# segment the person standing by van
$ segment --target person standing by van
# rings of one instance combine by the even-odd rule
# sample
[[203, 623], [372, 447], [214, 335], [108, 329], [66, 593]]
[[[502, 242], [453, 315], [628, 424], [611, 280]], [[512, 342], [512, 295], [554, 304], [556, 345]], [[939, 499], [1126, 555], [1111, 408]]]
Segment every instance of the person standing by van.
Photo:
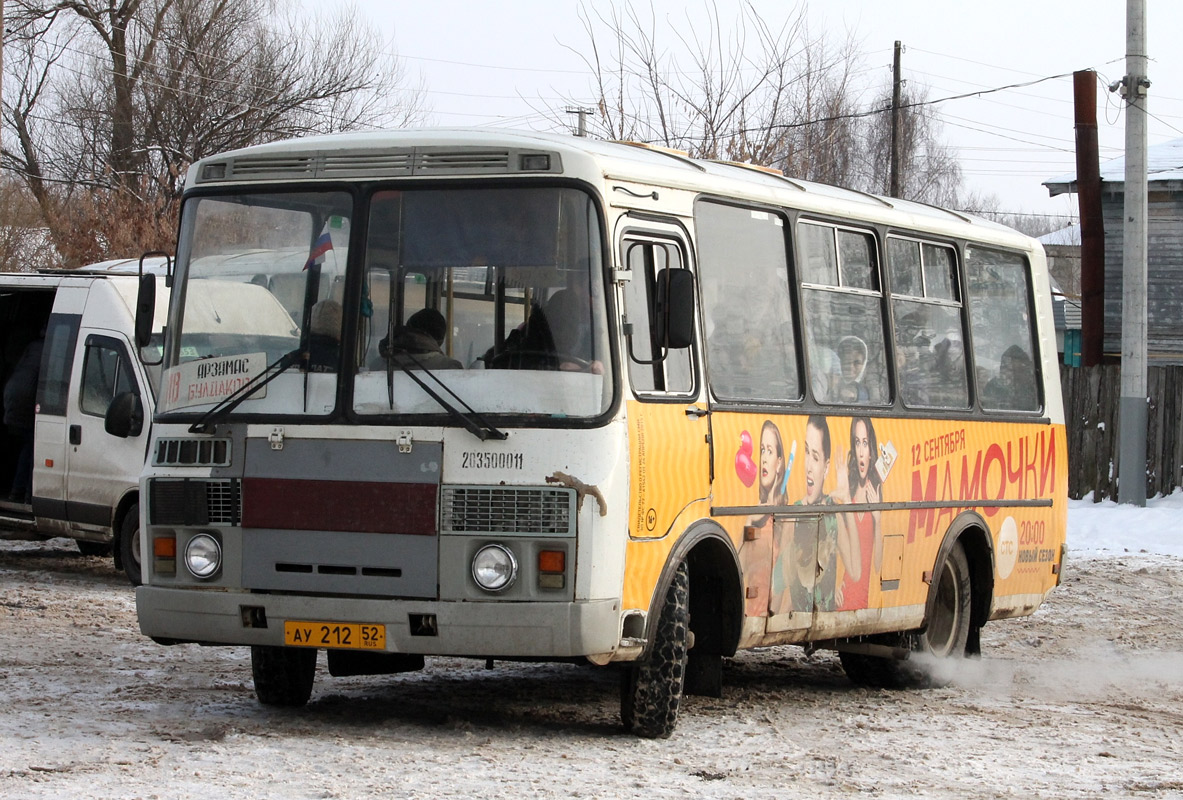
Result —
[[3, 422], [19, 448], [13, 481], [7, 498], [12, 502], [27, 504], [31, 502], [34, 430], [37, 386], [43, 345], [43, 338], [38, 338], [28, 344], [5, 385], [3, 399], [4, 413]]

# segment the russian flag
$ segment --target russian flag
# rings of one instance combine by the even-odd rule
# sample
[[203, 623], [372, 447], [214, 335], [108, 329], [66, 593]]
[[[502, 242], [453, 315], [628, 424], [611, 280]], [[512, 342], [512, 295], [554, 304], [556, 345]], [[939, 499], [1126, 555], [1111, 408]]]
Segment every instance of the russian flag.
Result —
[[318, 238], [315, 242], [310, 252], [309, 257], [303, 268], [305, 271], [315, 264], [322, 263], [326, 253], [333, 249], [333, 246], [329, 232], [325, 231]]

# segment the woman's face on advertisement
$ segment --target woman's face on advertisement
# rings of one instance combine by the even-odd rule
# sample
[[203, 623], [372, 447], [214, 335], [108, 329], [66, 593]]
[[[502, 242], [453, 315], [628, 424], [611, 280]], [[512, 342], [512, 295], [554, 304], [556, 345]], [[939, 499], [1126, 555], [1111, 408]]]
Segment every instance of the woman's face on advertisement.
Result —
[[860, 481], [866, 481], [871, 463], [871, 450], [868, 431], [865, 422], [860, 421], [855, 424], [855, 439], [853, 445], [857, 463]]
[[761, 487], [766, 493], [772, 489], [783, 468], [783, 458], [779, 455], [777, 437], [775, 433], [771, 428], [765, 427], [761, 435], [760, 456], [760, 477]]
[[825, 457], [822, 447], [822, 433], [812, 425], [807, 425], [804, 438], [805, 448], [805, 471], [806, 489], [805, 504], [817, 503], [821, 498], [825, 477], [828, 471], [829, 459]]

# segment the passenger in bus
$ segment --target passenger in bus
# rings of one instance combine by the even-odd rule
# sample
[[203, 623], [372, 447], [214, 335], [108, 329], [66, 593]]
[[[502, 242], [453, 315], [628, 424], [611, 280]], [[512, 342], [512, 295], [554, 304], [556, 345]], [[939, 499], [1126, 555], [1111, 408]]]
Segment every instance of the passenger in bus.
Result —
[[594, 374], [604, 374], [603, 362], [594, 358], [592, 338], [591, 313], [592, 304], [588, 292], [581, 286], [559, 290], [545, 304], [545, 313], [550, 325], [554, 352], [557, 358], [560, 370], [590, 372]]
[[840, 398], [840, 390], [842, 379], [841, 365], [838, 356], [832, 349], [822, 346], [810, 338], [810, 382], [815, 399], [820, 402], [838, 402]]
[[559, 290], [540, 307], [534, 306], [527, 321], [507, 336], [504, 349], [495, 355], [491, 348], [482, 359], [489, 368], [577, 371], [604, 374], [603, 361], [594, 358], [591, 321], [591, 301], [586, 289], [580, 287]]
[[[746, 531], [738, 551], [739, 558], [747, 590], [747, 595], [745, 612], [747, 616], [765, 616], [770, 608], [771, 568], [773, 557], [774, 526], [772, 513], [750, 516], [748, 526], [754, 530], [754, 537], [750, 538]], [[763, 423], [760, 440], [758, 497], [760, 506], [785, 506], [784, 483], [786, 476], [786, 459], [780, 431], [774, 422], [767, 420]]]
[[863, 403], [870, 400], [870, 395], [864, 380], [868, 356], [867, 346], [863, 339], [849, 334], [841, 339], [838, 346], [838, 354], [842, 379], [839, 391], [839, 400], [848, 403]]
[[[838, 520], [835, 514], [823, 514], [819, 522], [778, 522], [774, 544], [776, 551], [772, 579], [772, 614], [791, 612], [832, 611], [841, 603], [840, 589], [836, 587], [838, 535]], [[823, 490], [830, 466], [831, 444], [829, 428], [825, 417], [812, 415], [807, 420], [804, 441], [805, 496], [793, 505], [830, 505], [834, 502]]]
[[934, 378], [930, 401], [935, 405], [950, 407], [965, 407], [968, 403], [964, 349], [960, 331], [950, 329], [944, 335], [933, 347], [934, 359]]
[[324, 299], [313, 305], [310, 316], [307, 371], [320, 373], [336, 372], [340, 355], [340, 335], [342, 323], [342, 308], [340, 303], [331, 299]]
[[[839, 515], [839, 553], [844, 569], [844, 577], [841, 586], [841, 609], [869, 608], [869, 590], [872, 574], [880, 572], [882, 560], [882, 534], [879, 510], [850, 512]], [[876, 434], [870, 418], [857, 416], [851, 421], [850, 450], [839, 463], [837, 474], [837, 487], [832, 496], [835, 502], [843, 504], [878, 504], [881, 499], [881, 479], [874, 463], [879, 451]]]
[[999, 373], [987, 383], [983, 391], [982, 404], [985, 408], [1007, 410], [1034, 410], [1037, 406], [1037, 398], [1034, 367], [1031, 357], [1024, 348], [1016, 344], [1008, 348], [1002, 355], [1000, 361]]
[[379, 352], [383, 358], [392, 358], [398, 363], [414, 369], [418, 366], [431, 370], [463, 368], [461, 362], [445, 354], [442, 349], [447, 333], [447, 323], [442, 313], [432, 308], [425, 308], [413, 313], [396, 333], [393, 339], [383, 338], [379, 344]]

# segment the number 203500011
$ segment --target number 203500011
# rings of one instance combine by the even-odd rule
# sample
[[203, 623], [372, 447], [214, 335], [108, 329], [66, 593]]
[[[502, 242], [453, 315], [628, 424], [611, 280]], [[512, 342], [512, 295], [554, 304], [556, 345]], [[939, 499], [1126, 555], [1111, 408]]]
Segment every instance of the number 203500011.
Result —
[[380, 650], [385, 648], [385, 625], [327, 622], [285, 621], [284, 626], [285, 645], [342, 649]]

